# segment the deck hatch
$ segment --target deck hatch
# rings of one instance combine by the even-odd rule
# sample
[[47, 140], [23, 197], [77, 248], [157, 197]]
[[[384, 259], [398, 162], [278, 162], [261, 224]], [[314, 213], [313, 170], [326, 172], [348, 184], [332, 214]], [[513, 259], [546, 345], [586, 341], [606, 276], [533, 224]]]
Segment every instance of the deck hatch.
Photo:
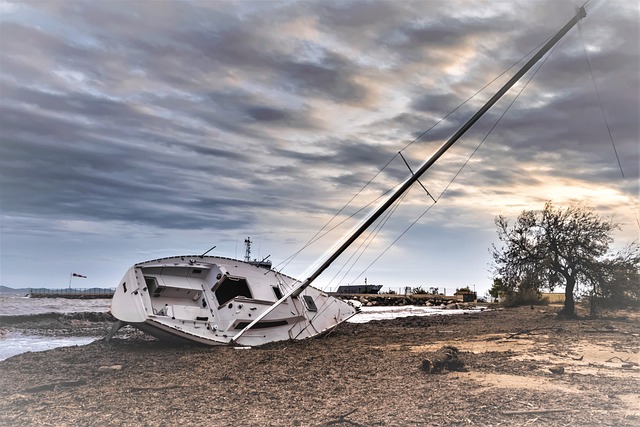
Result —
[[220, 305], [222, 305], [236, 297], [241, 296], [248, 298], [253, 298], [246, 278], [230, 276], [225, 276], [224, 278], [215, 291], [215, 295]]

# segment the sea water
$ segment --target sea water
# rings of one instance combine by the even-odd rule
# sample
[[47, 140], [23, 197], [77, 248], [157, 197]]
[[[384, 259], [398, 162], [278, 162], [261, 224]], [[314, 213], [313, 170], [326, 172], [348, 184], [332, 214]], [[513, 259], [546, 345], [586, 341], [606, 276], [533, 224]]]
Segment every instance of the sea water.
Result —
[[[84, 299], [44, 298], [30, 298], [20, 294], [4, 294], [0, 295], [0, 316], [26, 316], [53, 313], [65, 314], [83, 312], [109, 312], [110, 299]], [[1, 330], [3, 326], [0, 322], [0, 361], [4, 360], [15, 355], [31, 351], [42, 351], [60, 347], [88, 344], [101, 337], [75, 337], [71, 336], [61, 337], [25, 335], [19, 332], [5, 332]]]
[[27, 352], [35, 352], [48, 350], [59, 347], [65, 347], [89, 344], [97, 339], [96, 337], [56, 337], [34, 336], [26, 336], [20, 333], [9, 333], [0, 340], [0, 361], [4, 360], [10, 357]]
[[5, 316], [28, 315], [51, 313], [60, 313], [64, 314], [82, 312], [108, 312], [110, 307], [111, 299], [77, 299], [55, 298], [30, 298], [20, 294], [0, 294], [0, 295], [0, 315]]

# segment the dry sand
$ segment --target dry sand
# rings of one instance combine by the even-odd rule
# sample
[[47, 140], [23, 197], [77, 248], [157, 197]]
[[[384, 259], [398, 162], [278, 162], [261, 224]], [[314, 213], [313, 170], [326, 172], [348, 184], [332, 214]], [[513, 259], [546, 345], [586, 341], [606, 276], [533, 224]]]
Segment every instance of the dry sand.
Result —
[[[0, 363], [0, 425], [103, 426], [107, 425], [206, 426], [312, 426], [567, 425], [640, 426], [640, 326], [636, 313], [614, 313], [599, 319], [564, 320], [555, 315], [553, 308], [528, 307], [452, 316], [415, 317], [358, 324], [344, 324], [325, 338], [298, 342], [283, 342], [255, 349], [171, 347], [123, 329], [112, 343], [95, 342], [89, 345], [18, 355]], [[436, 359], [438, 350], [445, 345], [457, 347], [465, 370], [434, 374], [423, 371], [423, 361]], [[85, 323], [76, 320], [72, 328], [109, 328], [104, 319]]]

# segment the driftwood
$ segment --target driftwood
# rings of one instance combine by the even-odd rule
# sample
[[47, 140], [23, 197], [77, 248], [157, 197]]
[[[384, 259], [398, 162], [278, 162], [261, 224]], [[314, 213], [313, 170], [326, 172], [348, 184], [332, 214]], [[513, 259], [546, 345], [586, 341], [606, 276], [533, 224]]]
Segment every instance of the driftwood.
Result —
[[[625, 360], [617, 356], [614, 356], [604, 362], [608, 362], [609, 363], [614, 361], [614, 359], [618, 359], [620, 362], [625, 363], [629, 362], [630, 357]], [[633, 363], [632, 361], [631, 363]]]
[[175, 389], [184, 388], [188, 388], [188, 386], [183, 385], [179, 385], [169, 384], [168, 385], [156, 387], [131, 387], [127, 388], [128, 393], [129, 392], [136, 391], [158, 391]]
[[552, 354], [558, 357], [566, 358], [570, 358], [571, 360], [578, 361], [582, 361], [584, 357], [584, 354], [578, 357], [574, 357], [566, 353], [552, 352]]
[[511, 334], [505, 339], [510, 339], [515, 337], [519, 335], [525, 335], [530, 334], [533, 332], [545, 330], [556, 330], [556, 325], [549, 327], [542, 327], [523, 330]]
[[538, 414], [555, 413], [568, 412], [577, 411], [577, 409], [542, 409], [538, 410], [534, 410], [514, 411], [503, 411], [502, 414], [505, 415], [531, 415]]
[[340, 424], [345, 423], [353, 426], [360, 427], [364, 427], [363, 425], [347, 419], [345, 418], [357, 411], [357, 409], [353, 409], [353, 410], [345, 414], [341, 415], [338, 416], [335, 420], [329, 421], [323, 424], [323, 426], [328, 426], [336, 424]]

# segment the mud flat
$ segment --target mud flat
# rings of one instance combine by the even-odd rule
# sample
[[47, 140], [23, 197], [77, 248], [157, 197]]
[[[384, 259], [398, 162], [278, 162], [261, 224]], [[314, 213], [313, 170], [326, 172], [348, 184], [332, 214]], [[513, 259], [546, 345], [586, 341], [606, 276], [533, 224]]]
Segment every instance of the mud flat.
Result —
[[[19, 355], [0, 362], [0, 425], [75, 425], [98, 426], [110, 425], [313, 426], [502, 425], [535, 425], [640, 426], [640, 326], [636, 312], [615, 312], [595, 320], [561, 320], [550, 308], [529, 307], [449, 316], [412, 317], [359, 324], [344, 324], [327, 337], [301, 342], [285, 342], [254, 349], [171, 347], [123, 329], [114, 341]], [[435, 360], [443, 346], [456, 347], [459, 360], [455, 369], [433, 374], [424, 370], [425, 361]]]

